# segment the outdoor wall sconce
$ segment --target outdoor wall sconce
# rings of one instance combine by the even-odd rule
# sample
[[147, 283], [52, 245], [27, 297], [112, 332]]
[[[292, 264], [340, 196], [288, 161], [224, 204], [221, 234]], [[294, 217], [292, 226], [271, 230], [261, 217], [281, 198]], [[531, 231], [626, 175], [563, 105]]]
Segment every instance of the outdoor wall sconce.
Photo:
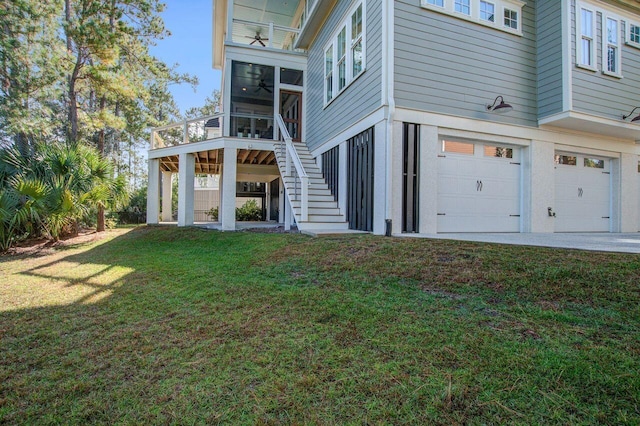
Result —
[[[628, 115], [623, 115], [623, 120], [625, 120], [633, 114], [639, 107], [635, 107]], [[631, 123], [635, 122], [640, 121], [640, 114], [637, 115], [637, 116], [630, 120]]]
[[[493, 103], [494, 104], [488, 105], [486, 107], [487, 111], [491, 112], [500, 113], [504, 113], [509, 112], [513, 110], [513, 108], [511, 105], [504, 102], [503, 95], [502, 97], [501, 95], [496, 97]], [[500, 101], [500, 103], [498, 103], [498, 98]]]

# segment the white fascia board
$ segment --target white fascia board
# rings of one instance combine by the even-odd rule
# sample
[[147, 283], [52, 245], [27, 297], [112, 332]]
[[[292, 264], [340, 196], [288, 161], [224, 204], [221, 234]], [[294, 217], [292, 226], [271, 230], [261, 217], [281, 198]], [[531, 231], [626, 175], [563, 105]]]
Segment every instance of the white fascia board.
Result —
[[148, 159], [156, 159], [168, 156], [177, 155], [184, 153], [193, 153], [212, 150], [227, 148], [248, 149], [270, 151], [275, 151], [275, 141], [262, 140], [258, 139], [240, 138], [219, 138], [211, 140], [161, 148], [148, 151]]

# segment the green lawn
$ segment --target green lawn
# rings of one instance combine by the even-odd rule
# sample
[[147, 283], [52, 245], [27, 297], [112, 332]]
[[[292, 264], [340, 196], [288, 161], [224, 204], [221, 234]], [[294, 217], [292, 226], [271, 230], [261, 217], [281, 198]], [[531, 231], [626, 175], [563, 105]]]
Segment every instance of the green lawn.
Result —
[[559, 424], [640, 424], [640, 256], [507, 246], [437, 240], [400, 239], [370, 236], [311, 238], [297, 234], [225, 233], [195, 229], [145, 227], [111, 232], [106, 239], [27, 255], [0, 256], [0, 424]]

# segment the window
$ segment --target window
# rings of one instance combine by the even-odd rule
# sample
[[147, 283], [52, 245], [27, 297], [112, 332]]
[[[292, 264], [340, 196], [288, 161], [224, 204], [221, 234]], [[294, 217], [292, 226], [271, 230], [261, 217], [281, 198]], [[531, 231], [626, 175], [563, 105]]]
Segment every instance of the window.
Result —
[[511, 159], [513, 158], [513, 149], [504, 147], [497, 146], [493, 146], [485, 145], [484, 148], [484, 156]]
[[485, 21], [494, 22], [495, 20], [495, 5], [491, 3], [484, 1], [480, 0], [480, 19]]
[[577, 165], [577, 159], [575, 156], [561, 155], [555, 155], [555, 164], [557, 164], [575, 166]]
[[351, 27], [352, 31], [351, 44], [352, 74], [354, 78], [361, 73], [363, 69], [363, 58], [362, 41], [363, 29], [362, 8], [361, 4], [352, 15], [352, 25]]
[[444, 140], [442, 143], [442, 151], [451, 153], [473, 155], [474, 153], [474, 144], [470, 143], [451, 141]]
[[638, 24], [627, 22], [626, 25], [627, 30], [627, 34], [626, 43], [635, 47], [640, 48], [640, 24]]
[[421, 0], [421, 7], [432, 10], [436, 12], [450, 15], [460, 19], [467, 20], [478, 24], [514, 34], [521, 35], [522, 31], [521, 19], [523, 7], [527, 4], [521, 0], [444, 0], [440, 1], [430, 0]]
[[325, 102], [330, 102], [333, 98], [333, 45], [330, 45], [325, 52]]
[[603, 17], [603, 21], [607, 22], [604, 29], [603, 27], [603, 62], [606, 61], [603, 65], [603, 72], [617, 76], [621, 75], [620, 64], [619, 27], [619, 21], [610, 17]]
[[605, 161], [601, 159], [593, 158], [584, 158], [584, 167], [602, 169], [606, 168], [605, 167]]
[[346, 19], [339, 28], [339, 30], [330, 41], [325, 50], [325, 95], [324, 100], [326, 105], [350, 85], [365, 69], [366, 34], [365, 25], [365, 7], [364, 2], [360, 2], [351, 10]]
[[504, 23], [505, 27], [509, 28], [518, 29], [518, 12], [510, 9], [504, 8]]
[[595, 15], [594, 11], [583, 8], [580, 9], [579, 30], [580, 38], [577, 43], [577, 51], [578, 65], [589, 68], [595, 69], [595, 43], [594, 39]]
[[346, 85], [346, 27], [343, 28], [338, 35], [337, 42], [337, 57], [338, 79], [338, 91], [341, 91]]
[[470, 15], [471, 13], [470, 4], [470, 0], [455, 0], [455, 11], [459, 13], [462, 13], [466, 15]]

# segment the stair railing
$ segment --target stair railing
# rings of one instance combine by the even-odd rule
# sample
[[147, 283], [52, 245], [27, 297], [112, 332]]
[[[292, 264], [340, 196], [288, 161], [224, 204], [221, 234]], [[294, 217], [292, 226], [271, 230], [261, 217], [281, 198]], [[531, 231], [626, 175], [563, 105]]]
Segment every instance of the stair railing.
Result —
[[297, 184], [300, 183], [301, 195], [300, 201], [301, 209], [300, 220], [304, 222], [308, 221], [308, 199], [309, 179], [299, 157], [287, 128], [281, 115], [277, 113], [276, 119], [280, 132], [280, 142], [278, 147], [280, 156], [284, 154], [285, 160], [285, 176], [289, 176], [294, 178], [294, 194], [289, 194], [296, 198], [297, 195]]

